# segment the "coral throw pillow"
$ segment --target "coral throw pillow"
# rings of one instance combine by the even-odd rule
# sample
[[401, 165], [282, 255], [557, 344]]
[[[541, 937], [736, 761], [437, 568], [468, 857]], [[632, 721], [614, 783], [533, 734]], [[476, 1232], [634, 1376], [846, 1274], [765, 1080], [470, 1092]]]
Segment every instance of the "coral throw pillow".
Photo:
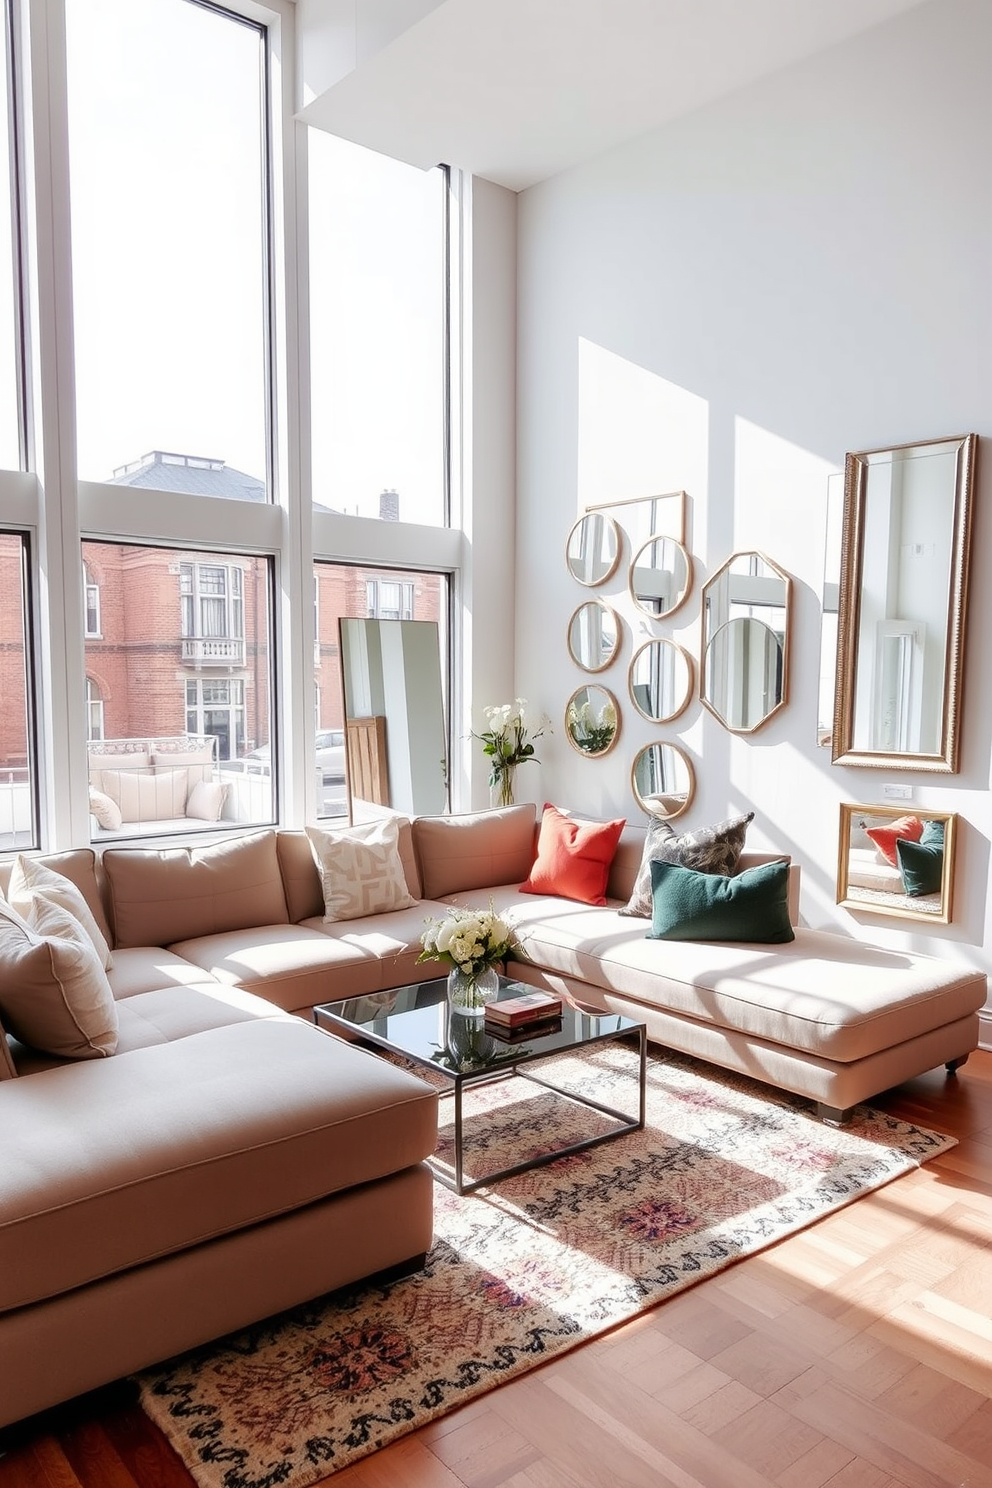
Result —
[[568, 817], [551, 804], [545, 804], [538, 840], [537, 856], [526, 881], [520, 886], [523, 893], [552, 894], [577, 901], [601, 906], [606, 904], [605, 893], [610, 869], [626, 819], [603, 822], [584, 821]]
[[922, 821], [914, 816], [905, 816], [887, 825], [866, 828], [866, 833], [887, 862], [893, 866], [898, 866], [896, 844], [900, 839], [915, 842], [920, 840], [924, 829]]

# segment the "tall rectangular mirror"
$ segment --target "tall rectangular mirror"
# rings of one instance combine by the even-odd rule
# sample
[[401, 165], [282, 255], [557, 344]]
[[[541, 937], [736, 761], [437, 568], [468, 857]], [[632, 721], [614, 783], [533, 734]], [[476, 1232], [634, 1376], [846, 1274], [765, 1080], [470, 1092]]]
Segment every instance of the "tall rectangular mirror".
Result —
[[977, 436], [973, 435], [850, 454], [846, 458], [832, 763], [953, 773], [957, 771], [966, 600]]
[[837, 902], [847, 909], [918, 920], [932, 924], [946, 924], [951, 921], [956, 814], [949, 813], [845, 803], [840, 806], [837, 884]]
[[355, 822], [393, 811], [405, 815], [442, 814], [447, 808], [447, 754], [438, 624], [433, 621], [340, 618], [339, 626], [350, 820]]

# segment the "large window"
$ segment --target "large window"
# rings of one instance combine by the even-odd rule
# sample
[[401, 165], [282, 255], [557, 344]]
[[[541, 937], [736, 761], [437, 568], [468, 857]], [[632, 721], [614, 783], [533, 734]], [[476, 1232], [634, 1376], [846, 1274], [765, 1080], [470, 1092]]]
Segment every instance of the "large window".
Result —
[[25, 593], [27, 558], [26, 538], [20, 533], [0, 532], [0, 735], [0, 852], [37, 845], [36, 816], [29, 725], [29, 677]]
[[84, 479], [107, 481], [145, 460], [168, 488], [213, 495], [212, 466], [264, 486], [267, 469], [266, 162], [264, 158], [264, 29], [219, 9], [182, 0], [70, 0], [66, 8], [78, 468]]
[[19, 342], [17, 328], [13, 247], [15, 240], [16, 216], [14, 194], [15, 177], [10, 122], [12, 111], [12, 98], [10, 52], [10, 15], [5, 0], [0, 0], [0, 468], [17, 469], [20, 465], [18, 403], [18, 382], [20, 374]]
[[310, 244], [312, 492], [315, 505], [369, 517], [441, 525], [446, 521], [445, 386], [446, 220], [447, 172], [441, 168], [425, 172], [312, 128], [308, 135]]
[[[270, 615], [272, 604], [271, 560], [253, 556], [181, 551], [133, 544], [87, 541], [83, 543], [84, 573], [103, 595], [101, 633], [85, 638], [90, 784], [123, 812], [116, 830], [134, 833], [196, 828], [219, 823], [262, 823], [275, 818], [274, 782], [269, 762], [271, 677]], [[169, 776], [167, 788], [148, 779]], [[97, 836], [112, 830], [97, 822]], [[200, 783], [214, 790], [192, 791]]]

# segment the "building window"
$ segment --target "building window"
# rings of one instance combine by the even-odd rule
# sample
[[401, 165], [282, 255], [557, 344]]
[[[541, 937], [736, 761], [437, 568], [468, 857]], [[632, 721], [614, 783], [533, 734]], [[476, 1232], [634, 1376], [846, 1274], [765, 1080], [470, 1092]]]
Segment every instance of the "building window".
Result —
[[[89, 569], [84, 564], [84, 631], [86, 637], [97, 637], [101, 634], [100, 611], [100, 590]], [[91, 735], [91, 737], [100, 737], [100, 735]]]
[[187, 733], [194, 735], [211, 735], [217, 738], [219, 760], [239, 760], [245, 753], [245, 690], [243, 681], [235, 679], [198, 679], [185, 681]]
[[413, 619], [415, 586], [412, 582], [375, 579], [366, 580], [367, 614], [369, 618], [394, 619]]
[[87, 741], [96, 741], [103, 740], [105, 736], [104, 729], [104, 704], [98, 687], [91, 677], [86, 677], [85, 682], [85, 692], [87, 731]]
[[201, 563], [181, 563], [180, 571], [181, 616], [184, 660], [205, 664], [244, 664], [243, 574], [238, 566]]
[[311, 431], [313, 498], [315, 506], [386, 520], [443, 525], [447, 522], [447, 412], [448, 390], [447, 309], [447, 171], [441, 167], [426, 172], [311, 127], [308, 136], [309, 188]]
[[35, 780], [30, 722], [30, 675], [26, 600], [27, 538], [21, 533], [0, 532], [0, 697], [3, 705], [0, 709], [0, 852], [38, 846]]
[[181, 0], [77, 0], [65, 6], [66, 32], [78, 474], [102, 482], [147, 463], [155, 477], [175, 477], [179, 489], [213, 493], [214, 466], [266, 488], [268, 465], [270, 312], [266, 261], [271, 234], [268, 217], [267, 30], [217, 5]]

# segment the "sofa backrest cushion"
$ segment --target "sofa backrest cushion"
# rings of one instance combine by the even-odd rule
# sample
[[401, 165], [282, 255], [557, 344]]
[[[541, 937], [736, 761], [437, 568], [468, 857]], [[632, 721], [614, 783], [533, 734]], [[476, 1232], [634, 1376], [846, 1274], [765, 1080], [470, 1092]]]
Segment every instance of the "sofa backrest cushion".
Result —
[[[294, 923], [324, 915], [325, 907], [320, 876], [317, 870], [310, 842], [305, 832], [286, 829], [277, 833], [277, 850], [289, 918]], [[421, 881], [413, 846], [412, 826], [409, 818], [397, 816], [399, 827], [399, 852], [409, 893], [415, 900], [422, 897]]]
[[150, 755], [147, 749], [139, 749], [132, 752], [113, 754], [99, 754], [91, 753], [89, 763], [89, 784], [98, 791], [107, 794], [103, 781], [103, 771], [128, 771], [147, 770], [150, 766]]
[[[80, 848], [57, 854], [42, 855], [34, 860], [70, 880], [81, 892], [104, 938], [112, 945], [112, 934], [99, 887], [96, 855], [92, 849]], [[14, 859], [0, 864], [0, 892], [7, 895]]]
[[534, 860], [536, 808], [532, 802], [520, 805], [465, 815], [416, 818], [413, 823], [413, 839], [419, 867], [423, 896], [431, 900], [469, 890], [521, 882], [527, 878]]
[[276, 847], [276, 832], [269, 830], [242, 836], [202, 848], [105, 848], [102, 858], [117, 946], [164, 946], [205, 935], [289, 922]]

